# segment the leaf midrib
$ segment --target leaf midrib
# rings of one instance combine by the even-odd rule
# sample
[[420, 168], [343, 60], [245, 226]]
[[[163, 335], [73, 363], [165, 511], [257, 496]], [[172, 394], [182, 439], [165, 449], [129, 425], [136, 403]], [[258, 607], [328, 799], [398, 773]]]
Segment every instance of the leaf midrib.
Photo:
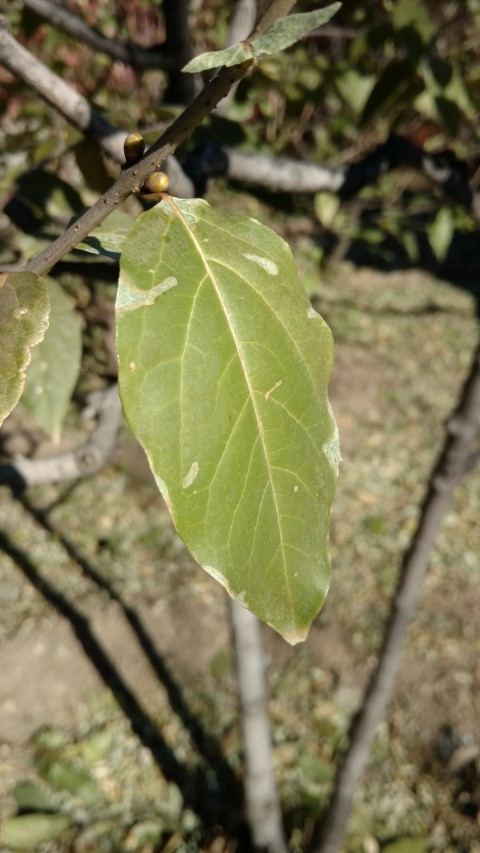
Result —
[[[287, 572], [287, 566], [284, 543], [280, 521], [280, 514], [271, 471], [271, 466], [262, 430], [260, 428], [261, 420], [255, 398], [254, 390], [251, 385], [238, 340], [225, 305], [215, 276], [200, 244], [179, 208], [175, 204], [175, 208], [203, 263], [206, 273], [210, 280], [225, 317], [242, 369], [245, 381], [255, 414], [260, 440], [264, 455], [275, 508], [278, 532], [280, 541], [286, 587], [288, 591], [293, 621], [296, 626], [294, 605]], [[204, 280], [203, 278], [197, 289], [197, 294]], [[224, 264], [231, 271], [229, 266]]]

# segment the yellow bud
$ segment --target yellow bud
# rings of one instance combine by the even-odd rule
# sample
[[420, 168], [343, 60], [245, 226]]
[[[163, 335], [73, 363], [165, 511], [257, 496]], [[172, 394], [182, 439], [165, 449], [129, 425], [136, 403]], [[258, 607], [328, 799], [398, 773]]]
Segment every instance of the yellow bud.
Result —
[[138, 161], [143, 155], [145, 148], [145, 142], [140, 133], [131, 133], [126, 138], [124, 142], [124, 152], [126, 163], [130, 165]]
[[163, 171], [154, 171], [146, 181], [144, 187], [145, 191], [150, 194], [156, 194], [165, 192], [169, 185], [169, 178]]

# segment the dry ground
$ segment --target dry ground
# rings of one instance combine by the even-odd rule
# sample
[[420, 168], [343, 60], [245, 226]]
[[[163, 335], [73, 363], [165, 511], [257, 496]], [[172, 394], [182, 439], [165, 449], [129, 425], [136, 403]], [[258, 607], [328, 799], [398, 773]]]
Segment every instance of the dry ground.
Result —
[[[114, 465], [76, 486], [32, 491], [23, 503], [1, 494], [0, 525], [9, 534], [10, 553], [0, 552], [0, 817], [15, 813], [14, 784], [29, 778], [53, 794], [55, 808], [70, 817], [70, 827], [55, 841], [33, 848], [42, 851], [235, 849], [218, 825], [216, 767], [224, 755], [237, 773], [241, 767], [227, 605], [222, 590], [195, 565], [175, 535], [138, 447], [125, 431]], [[337, 361], [330, 392], [341, 435], [343, 459], [332, 528], [333, 577], [328, 602], [303, 647], [292, 649], [270, 630], [265, 629], [275, 757], [293, 851], [303, 850], [313, 817], [326, 800], [336, 756], [374, 660], [402, 552], [409, 541], [428, 475], [442, 441], [443, 425], [465, 376], [477, 331], [472, 298], [452, 286], [418, 272], [382, 274], [344, 266], [323, 278], [315, 293], [316, 305], [334, 328]], [[396, 838], [415, 837], [417, 845], [402, 849], [447, 851], [478, 851], [480, 790], [475, 758], [480, 744], [480, 633], [477, 590], [480, 565], [479, 475], [459, 486], [454, 507], [444, 523], [409, 638], [393, 705], [379, 732], [370, 767], [351, 824], [348, 851], [371, 851]], [[88, 797], [54, 774], [55, 761], [84, 769], [95, 782], [97, 793]], [[181, 777], [184, 766], [199, 773], [196, 784]], [[198, 783], [205, 794], [201, 808], [194, 809]]]

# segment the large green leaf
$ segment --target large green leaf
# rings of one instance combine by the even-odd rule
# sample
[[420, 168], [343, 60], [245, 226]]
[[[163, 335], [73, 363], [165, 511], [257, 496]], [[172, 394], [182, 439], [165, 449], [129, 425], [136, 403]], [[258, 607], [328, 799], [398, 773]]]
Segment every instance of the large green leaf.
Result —
[[194, 58], [182, 69], [184, 72], [195, 73], [222, 66], [230, 67], [239, 64], [249, 59], [256, 58], [283, 50], [293, 45], [313, 30], [327, 23], [339, 9], [342, 4], [337, 2], [325, 8], [305, 13], [296, 14], [283, 17], [273, 22], [262, 35], [250, 41], [246, 40], [222, 50], [204, 53]]
[[49, 326], [41, 343], [33, 350], [31, 362], [28, 368], [22, 402], [42, 428], [56, 440], [59, 438], [61, 428], [79, 373], [81, 357], [81, 334], [80, 319], [70, 298], [56, 281], [48, 278], [47, 283], [51, 309]]
[[26, 370], [31, 358], [31, 348], [41, 341], [48, 325], [49, 303], [47, 287], [44, 281], [34, 273], [19, 272], [0, 276], [0, 425], [15, 406], [23, 390]]
[[231, 595], [294, 643], [305, 638], [309, 626], [324, 601], [329, 582], [328, 528], [339, 458], [338, 438], [326, 391], [332, 367], [332, 335], [322, 318], [313, 310], [298, 279], [289, 247], [277, 234], [249, 217], [227, 215], [211, 208], [205, 201], [168, 199], [141, 216], [124, 244], [117, 302], [117, 335], [120, 391], [126, 418], [147, 452], [155, 476], [179, 532], [199, 563], [226, 587]]

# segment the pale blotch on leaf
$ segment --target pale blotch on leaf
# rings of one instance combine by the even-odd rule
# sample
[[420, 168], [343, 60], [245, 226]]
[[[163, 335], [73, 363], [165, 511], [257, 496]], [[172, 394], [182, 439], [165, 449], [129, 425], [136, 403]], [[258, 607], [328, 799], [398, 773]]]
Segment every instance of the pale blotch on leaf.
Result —
[[313, 319], [317, 318], [322, 319], [320, 315], [315, 310], [312, 306], [310, 306], [307, 312], [307, 316], [309, 319]]
[[199, 469], [199, 465], [197, 461], [194, 461], [191, 466], [188, 472], [183, 479], [182, 484], [183, 489], [185, 489], [192, 485], [198, 474]]
[[[122, 282], [125, 286], [124, 290], [118, 291], [117, 300], [117, 311], [120, 313], [141, 307], [145, 307], [153, 305], [156, 299], [164, 293], [177, 285], [177, 278], [170, 276], [154, 285], [148, 290], [140, 290], [134, 287], [124, 278]], [[153, 273], [154, 269], [149, 271]]]
[[278, 273], [278, 267], [271, 259], [260, 256], [254, 255], [255, 254], [244, 253], [243, 257], [255, 263], [267, 272], [270, 276], [276, 276]]
[[268, 400], [271, 395], [276, 389], [282, 385], [283, 381], [284, 380], [279, 380], [272, 386], [273, 387], [264, 394], [265, 400]]
[[339, 434], [338, 427], [334, 418], [332, 408], [329, 400], [327, 398], [327, 406], [334, 426], [331, 437], [322, 446], [322, 450], [325, 455], [332, 470], [338, 475], [339, 467], [340, 463], [342, 460], [340, 448]]

